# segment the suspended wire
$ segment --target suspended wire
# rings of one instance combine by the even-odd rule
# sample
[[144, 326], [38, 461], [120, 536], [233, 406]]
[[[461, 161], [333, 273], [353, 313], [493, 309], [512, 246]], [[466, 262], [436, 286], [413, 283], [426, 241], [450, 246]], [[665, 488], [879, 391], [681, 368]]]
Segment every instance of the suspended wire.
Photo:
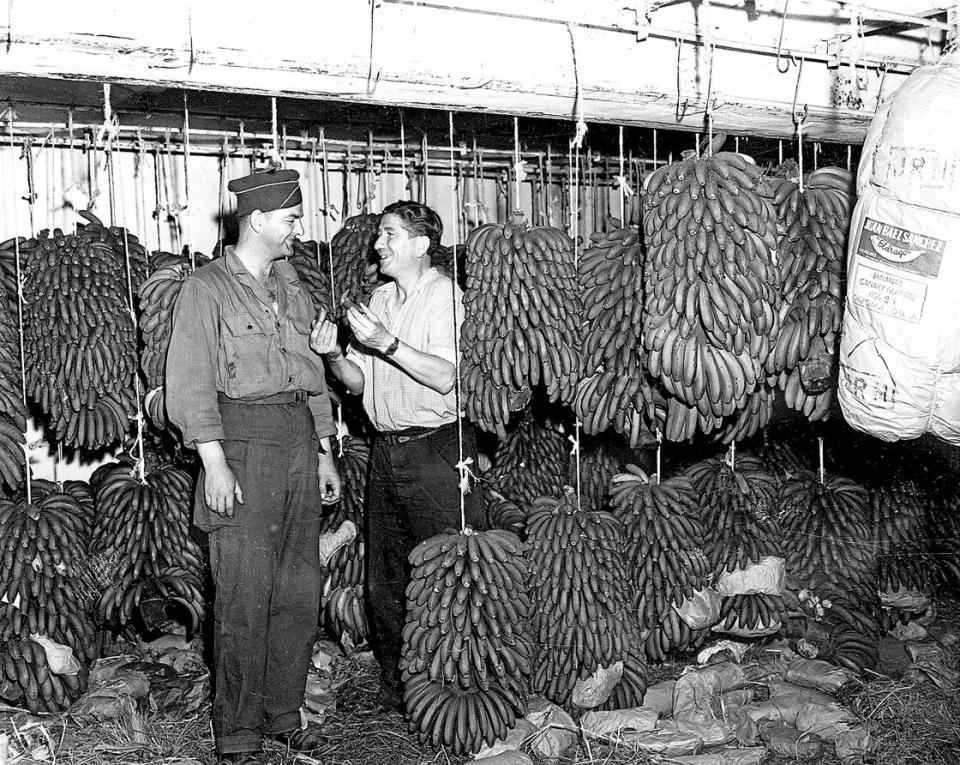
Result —
[[[27, 405], [24, 325], [24, 306], [23, 283], [20, 244], [20, 238], [16, 233], [17, 222], [16, 193], [11, 188], [10, 192], [11, 208], [11, 215], [14, 227], [14, 242], [15, 270], [17, 285], [18, 311], [18, 327], [21, 381], [21, 398], [26, 411]], [[7, 110], [10, 162], [11, 166], [9, 177], [14, 179], [16, 170], [15, 155], [14, 130], [15, 113], [11, 103]], [[28, 505], [32, 503], [32, 479], [29, 450], [28, 445], [24, 444], [24, 454], [26, 489], [26, 499]]]
[[[135, 445], [136, 453], [136, 469], [141, 483], [146, 483], [144, 452], [144, 419], [142, 395], [139, 375], [136, 371], [133, 376], [137, 408], [136, 416], [137, 436]], [[121, 229], [124, 250], [129, 316], [134, 328], [137, 326], [131, 264], [127, 229], [124, 225]], [[114, 219], [115, 211], [115, 182], [112, 158], [112, 134], [109, 134], [104, 146], [111, 220], [112, 224], [117, 225]], [[104, 112], [105, 124], [111, 119], [110, 96], [109, 87], [104, 85]]]
[[[455, 404], [457, 420], [458, 444], [458, 460], [457, 467], [459, 475], [460, 525], [462, 531], [466, 529], [465, 495], [470, 489], [469, 479], [471, 474], [469, 466], [473, 460], [464, 460], [464, 438], [462, 405], [461, 407], [462, 391], [459, 329], [459, 316], [460, 302], [457, 295], [459, 276], [457, 258], [457, 226], [453, 225], [452, 264], [453, 275], [452, 282], [453, 311], [454, 315], [453, 324], [455, 368]], [[450, 175], [452, 183], [456, 184], [455, 168], [453, 111], [448, 113], [449, 125]], [[458, 212], [456, 208], [456, 194], [451, 194], [453, 209], [453, 221], [457, 220]]]

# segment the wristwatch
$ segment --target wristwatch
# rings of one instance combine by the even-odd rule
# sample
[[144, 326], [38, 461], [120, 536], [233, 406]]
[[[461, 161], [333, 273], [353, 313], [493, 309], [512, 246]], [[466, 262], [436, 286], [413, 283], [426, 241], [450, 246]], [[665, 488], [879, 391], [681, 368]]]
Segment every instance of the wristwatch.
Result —
[[396, 352], [398, 348], [400, 343], [400, 339], [395, 336], [393, 341], [382, 353], [383, 356], [388, 357], [392, 356]]

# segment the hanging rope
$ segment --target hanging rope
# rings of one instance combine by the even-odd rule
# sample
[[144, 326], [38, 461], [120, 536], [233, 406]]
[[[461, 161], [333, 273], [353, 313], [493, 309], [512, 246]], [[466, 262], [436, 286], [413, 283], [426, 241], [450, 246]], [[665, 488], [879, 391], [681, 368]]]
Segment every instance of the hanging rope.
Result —
[[657, 427], [656, 432], [657, 447], [656, 452], [656, 483], [661, 483], [661, 465], [662, 439], [662, 431]]
[[703, 6], [704, 17], [703, 21], [705, 53], [707, 57], [708, 79], [706, 99], [705, 114], [707, 133], [707, 156], [713, 157], [713, 107], [712, 84], [715, 48], [712, 35], [713, 31], [710, 21], [710, 0], [703, 0]]
[[161, 215], [165, 211], [161, 200], [161, 191], [162, 183], [161, 176], [162, 172], [159, 148], [156, 144], [153, 151], [154, 167], [154, 187], [156, 204], [154, 210], [154, 217], [156, 221], [157, 250], [163, 250], [161, 220]]
[[422, 194], [421, 203], [427, 206], [428, 190], [429, 156], [428, 141], [427, 134], [423, 133], [421, 145], [422, 159], [422, 179], [421, 190]]
[[[579, 187], [580, 165], [580, 149], [586, 130], [581, 131], [579, 120], [576, 132], [570, 143], [568, 154], [568, 163], [570, 207], [570, 235], [573, 241], [574, 249], [574, 266], [578, 270], [579, 260]], [[581, 497], [582, 493], [581, 480], [581, 421], [575, 416], [574, 425], [574, 434], [571, 440], [573, 444], [572, 454], [575, 464], [575, 484], [577, 507], [581, 510]]]
[[411, 178], [407, 172], [406, 144], [404, 118], [402, 108], [400, 111], [400, 141], [401, 163], [402, 189], [401, 198], [405, 200], [409, 199], [409, 193], [411, 190]]
[[576, 119], [576, 131], [574, 139], [579, 148], [588, 129], [584, 117], [584, 112], [576, 51], [576, 47], [572, 23], [568, 23], [567, 28], [570, 39], [573, 70], [574, 74], [575, 92], [574, 114]]
[[223, 222], [224, 218], [225, 182], [226, 169], [228, 158], [228, 147], [226, 137], [224, 137], [222, 142], [221, 151], [219, 159], [219, 171], [218, 178], [219, 182], [218, 193], [218, 214], [217, 229], [218, 227], [217, 240], [219, 245], [223, 240]]
[[804, 61], [802, 56], [799, 65], [792, 108], [792, 114], [796, 129], [798, 148], [797, 147], [799, 171], [798, 187], [801, 193], [804, 191], [803, 167], [803, 149], [802, 145], [803, 129], [803, 125], [808, 113], [808, 108], [805, 103], [802, 113], [797, 111], [797, 102]]
[[192, 228], [192, 212], [190, 204], [189, 168], [190, 162], [190, 130], [188, 100], [188, 94], [184, 90], [183, 97], [184, 110], [183, 129], [184, 153], [184, 202], [180, 209], [186, 211], [187, 225], [186, 237], [188, 241], [187, 248], [189, 253], [192, 271], [196, 270], [196, 262], [194, 250], [192, 246], [193, 233]]
[[825, 481], [824, 452], [824, 441], [823, 437], [818, 437], [819, 465], [819, 481], [822, 485]]
[[[320, 150], [322, 161], [321, 176], [322, 210], [323, 214], [322, 221], [323, 239], [327, 246], [328, 261], [327, 265], [330, 282], [330, 295], [331, 315], [335, 312], [337, 304], [334, 258], [334, 248], [330, 238], [328, 220], [330, 215], [328, 157], [325, 139], [325, 129], [321, 127], [319, 136]], [[338, 456], [343, 457], [344, 438], [347, 434], [343, 418], [343, 403], [339, 402], [337, 408], [337, 428]], [[321, 256], [319, 242], [317, 248], [317, 256], [318, 270], [321, 266]]]
[[[23, 321], [24, 307], [23, 282], [19, 238], [16, 231], [17, 212], [16, 205], [16, 194], [11, 188], [10, 192], [11, 206], [11, 217], [14, 227], [14, 243], [15, 269], [17, 285], [18, 311], [18, 326], [21, 378], [21, 397], [26, 410], [27, 406], [24, 325]], [[9, 177], [14, 179], [16, 170], [15, 155], [14, 130], [15, 113], [11, 103], [6, 112], [8, 124], [10, 167]], [[24, 452], [26, 487], [26, 497], [28, 505], [32, 503], [32, 479], [29, 452], [29, 446], [25, 443]]]
[[270, 162], [273, 165], [279, 166], [280, 162], [279, 151], [278, 119], [277, 114], [277, 99], [275, 96], [271, 98], [271, 125], [272, 147]]
[[[453, 249], [452, 266], [453, 273], [452, 288], [454, 319], [455, 390], [455, 402], [457, 417], [458, 445], [458, 462], [456, 466], [459, 473], [460, 524], [462, 532], [466, 530], [465, 495], [471, 491], [470, 478], [474, 477], [470, 466], [473, 462], [472, 458], [464, 458], [463, 414], [461, 405], [462, 391], [459, 332], [459, 301], [457, 293], [457, 287], [459, 279], [457, 257], [457, 231], [454, 225], [452, 251]], [[455, 182], [454, 131], [452, 111], [448, 113], [449, 127], [450, 174], [451, 182]], [[453, 220], [456, 221], [458, 213], [456, 209], [456, 195], [450, 195], [453, 199]]]
[[514, 117], [514, 162], [513, 166], [514, 174], [514, 204], [515, 212], [521, 213], [521, 183], [526, 178], [525, 163], [521, 161], [519, 138], [519, 121], [518, 117]]
[[[137, 406], [136, 422], [137, 428], [137, 439], [134, 447], [137, 451], [136, 458], [137, 462], [136, 469], [141, 483], [146, 483], [143, 445], [144, 415], [142, 408], [142, 393], [138, 374], [134, 372], [134, 383]], [[132, 268], [130, 260], [127, 227], [121, 227], [123, 239], [128, 297], [129, 316], [133, 326], [137, 326], [134, 294], [132, 280]], [[104, 146], [111, 220], [112, 225], [116, 225], [114, 220], [115, 210], [115, 183], [112, 158], [112, 135], [109, 135]], [[104, 116], [105, 124], [112, 119], [109, 86], [104, 85]]]

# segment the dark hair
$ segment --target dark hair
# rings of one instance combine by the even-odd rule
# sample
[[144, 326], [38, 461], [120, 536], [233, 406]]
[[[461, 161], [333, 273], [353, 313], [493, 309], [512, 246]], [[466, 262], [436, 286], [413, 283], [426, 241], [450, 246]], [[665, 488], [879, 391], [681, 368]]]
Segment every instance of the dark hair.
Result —
[[439, 249], [443, 228], [442, 221], [435, 211], [425, 205], [414, 201], [401, 200], [386, 206], [381, 212], [381, 216], [389, 214], [396, 216], [406, 230], [415, 236], [426, 236], [430, 242], [429, 252]]

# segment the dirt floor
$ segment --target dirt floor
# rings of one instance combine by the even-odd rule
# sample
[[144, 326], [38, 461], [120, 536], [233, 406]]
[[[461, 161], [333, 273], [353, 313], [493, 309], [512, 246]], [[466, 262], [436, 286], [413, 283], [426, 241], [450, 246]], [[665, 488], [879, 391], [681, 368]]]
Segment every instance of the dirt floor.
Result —
[[[11, 708], [0, 709], [0, 732], [7, 735], [12, 748], [5, 765], [24, 763], [62, 763], [66, 765], [119, 765], [127, 763], [215, 764], [207, 704], [188, 714], [142, 708], [109, 723], [79, 726], [69, 718], [36, 717]], [[880, 765], [960, 765], [960, 692], [941, 688], [914, 672], [904, 673], [909, 661], [896, 641], [885, 643], [883, 666], [864, 683], [843, 690], [840, 699], [861, 718], [878, 743], [874, 761]], [[309, 757], [288, 752], [278, 745], [267, 745], [267, 761], [275, 765], [425, 765], [431, 763], [458, 765], [466, 760], [420, 746], [399, 713], [378, 714], [373, 711], [377, 690], [377, 669], [367, 653], [338, 657], [331, 666], [334, 701], [321, 726], [330, 743]], [[630, 749], [580, 740], [577, 746], [558, 761], [557, 765], [670, 763], [666, 760], [646, 757]], [[945, 600], [939, 604], [939, 616], [931, 630], [945, 646], [954, 668], [960, 667], [960, 603]], [[685, 664], [679, 662], [651, 668], [651, 682], [679, 676]], [[768, 756], [767, 765], [786, 765], [798, 759]], [[840, 762], [830, 751], [815, 762], [833, 765]], [[533, 756], [538, 765], [547, 761]]]

